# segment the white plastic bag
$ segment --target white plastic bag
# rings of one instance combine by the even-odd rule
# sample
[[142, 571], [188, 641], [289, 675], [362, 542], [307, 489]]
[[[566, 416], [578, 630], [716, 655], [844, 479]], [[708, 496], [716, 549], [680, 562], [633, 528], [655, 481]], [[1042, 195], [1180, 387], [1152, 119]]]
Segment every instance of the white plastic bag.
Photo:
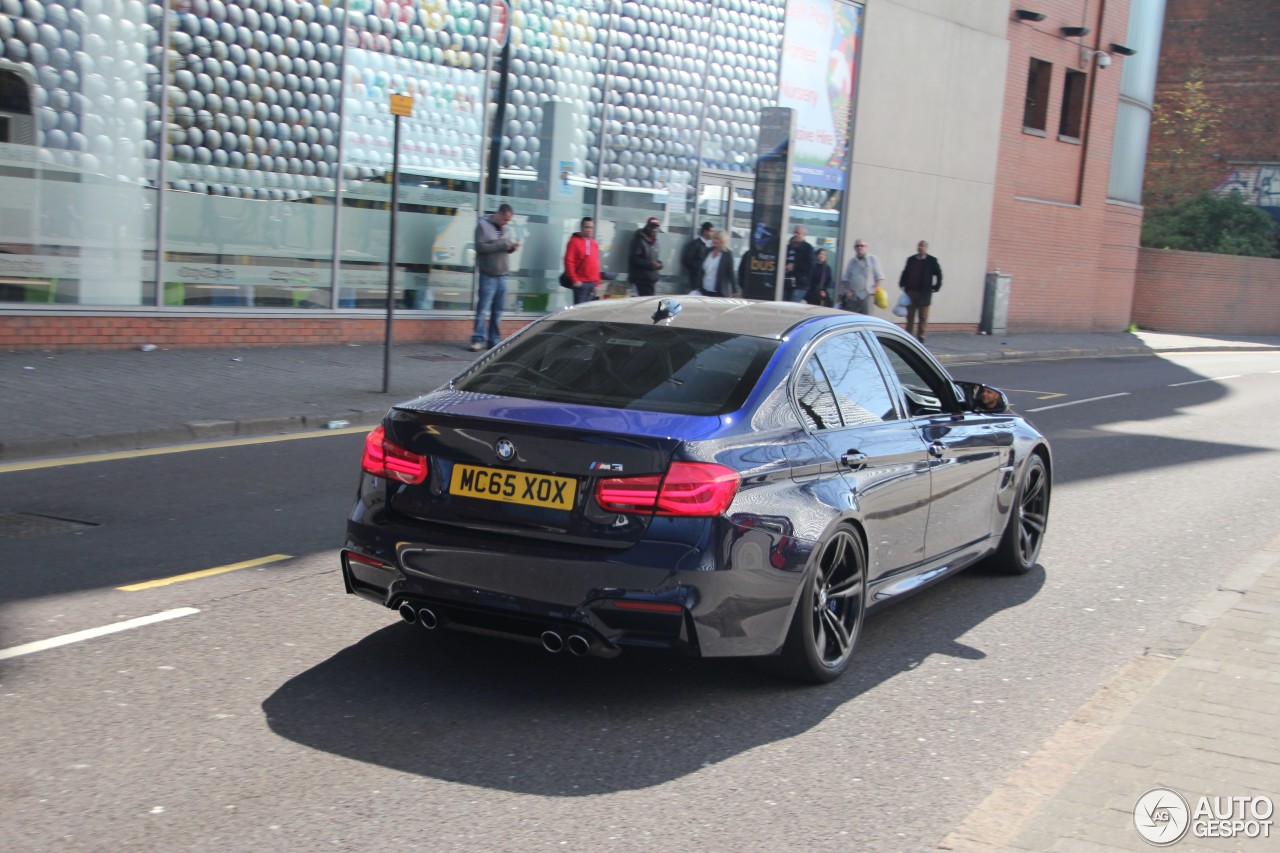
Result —
[[893, 314], [899, 317], [906, 317], [908, 313], [908, 309], [911, 304], [910, 296], [903, 290], [895, 306], [892, 310]]

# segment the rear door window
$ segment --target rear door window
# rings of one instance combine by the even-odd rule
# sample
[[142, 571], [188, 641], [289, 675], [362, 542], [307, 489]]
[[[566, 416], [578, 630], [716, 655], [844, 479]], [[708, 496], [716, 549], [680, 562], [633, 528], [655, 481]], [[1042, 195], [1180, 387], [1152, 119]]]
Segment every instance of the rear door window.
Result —
[[667, 325], [648, 326], [580, 321], [542, 322], [461, 376], [453, 385], [459, 390], [539, 400], [679, 414], [718, 415], [739, 410], [755, 386], [778, 345], [777, 340]]
[[835, 396], [828, 379], [816, 357], [810, 357], [797, 373], [795, 392], [797, 406], [802, 420], [811, 431], [816, 431], [839, 428], [842, 424]]
[[897, 419], [899, 414], [879, 366], [867, 340], [858, 332], [833, 335], [818, 344], [815, 354], [831, 383], [840, 415], [845, 426], [882, 422]]

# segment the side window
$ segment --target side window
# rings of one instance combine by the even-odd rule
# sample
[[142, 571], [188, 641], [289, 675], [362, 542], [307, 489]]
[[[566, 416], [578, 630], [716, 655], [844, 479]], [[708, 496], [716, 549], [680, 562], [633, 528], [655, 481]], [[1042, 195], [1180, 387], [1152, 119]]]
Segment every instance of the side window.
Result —
[[837, 409], [836, 400], [826, 376], [816, 358], [810, 357], [797, 375], [796, 390], [796, 401], [803, 421], [810, 429], [818, 430], [838, 428], [841, 424]]
[[1024, 103], [1023, 131], [1043, 136], [1047, 126], [1048, 106], [1052, 68], [1050, 63], [1033, 57], [1030, 61]]
[[929, 415], [952, 411], [956, 408], [954, 387], [951, 382], [924, 359], [912, 351], [909, 345], [891, 338], [877, 336], [900, 383], [907, 399], [908, 412], [912, 416]]
[[878, 422], [896, 419], [898, 415], [891, 395], [867, 340], [860, 333], [845, 333], [828, 338], [818, 345], [816, 356], [831, 381], [839, 411], [846, 426]]
[[1065, 73], [1059, 132], [1059, 136], [1078, 141], [1081, 136], [1084, 98], [1087, 76], [1084, 72], [1069, 70]]

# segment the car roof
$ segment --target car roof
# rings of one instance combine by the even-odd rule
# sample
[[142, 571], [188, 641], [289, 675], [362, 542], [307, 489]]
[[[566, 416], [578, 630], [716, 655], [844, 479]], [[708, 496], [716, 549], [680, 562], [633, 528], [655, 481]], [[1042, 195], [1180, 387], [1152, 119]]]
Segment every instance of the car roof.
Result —
[[[663, 296], [604, 299], [569, 307], [546, 318], [551, 320], [609, 322], [648, 325], [661, 322], [677, 327], [702, 329], [782, 340], [796, 326], [806, 321], [823, 318], [841, 318], [853, 324], [894, 327], [882, 320], [837, 309], [798, 303], [683, 295]], [[673, 303], [679, 303], [679, 311], [672, 316], [662, 310], [671, 308]]]

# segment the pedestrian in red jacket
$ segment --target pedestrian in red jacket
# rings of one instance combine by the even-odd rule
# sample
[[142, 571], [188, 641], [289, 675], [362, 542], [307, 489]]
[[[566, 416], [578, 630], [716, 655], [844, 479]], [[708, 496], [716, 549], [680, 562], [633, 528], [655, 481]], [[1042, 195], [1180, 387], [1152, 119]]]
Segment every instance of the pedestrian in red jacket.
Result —
[[594, 237], [594, 220], [590, 217], [585, 217], [581, 220], [580, 231], [571, 236], [566, 246], [564, 261], [564, 271], [573, 283], [574, 305], [597, 299], [596, 290], [601, 280], [600, 248]]

